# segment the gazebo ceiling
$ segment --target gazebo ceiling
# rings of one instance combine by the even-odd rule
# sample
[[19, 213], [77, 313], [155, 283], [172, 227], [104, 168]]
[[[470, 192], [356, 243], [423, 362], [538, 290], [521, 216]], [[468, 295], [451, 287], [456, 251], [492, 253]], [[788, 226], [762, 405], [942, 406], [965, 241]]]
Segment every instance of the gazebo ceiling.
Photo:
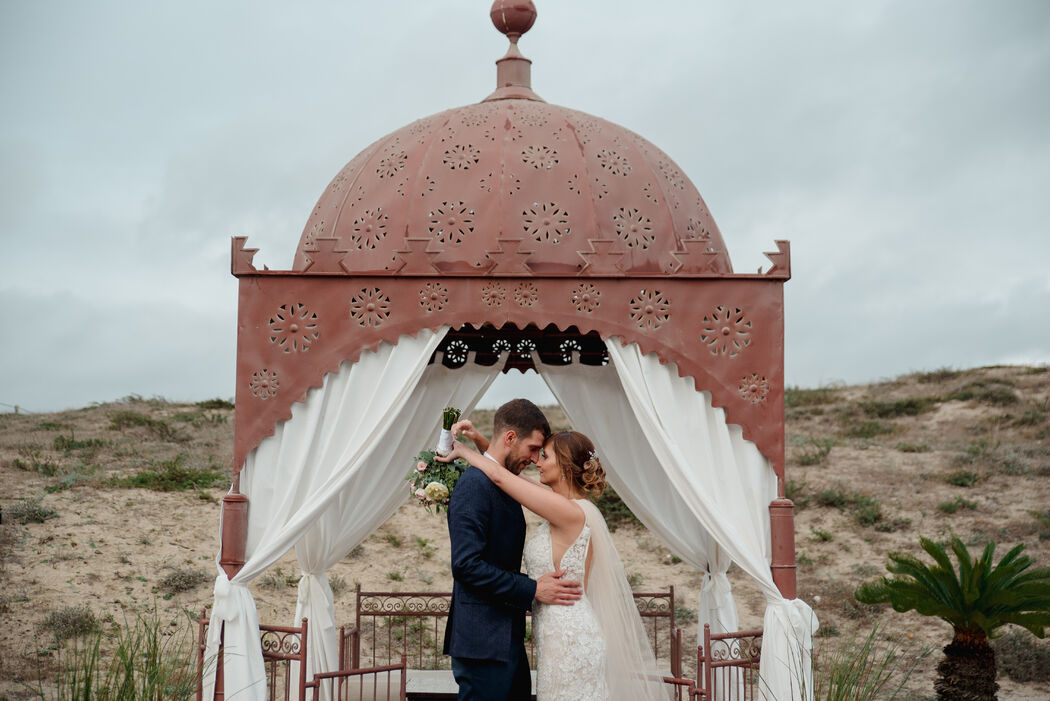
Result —
[[[597, 259], [614, 260], [619, 274], [732, 273], [731, 263], [720, 232], [697, 189], [668, 155], [636, 133], [600, 118], [542, 101], [529, 86], [530, 62], [517, 51], [516, 41], [536, 17], [531, 3], [496, 1], [492, 13], [494, 24], [512, 40], [509, 52], [498, 63], [498, 89], [484, 101], [425, 117], [380, 139], [352, 159], [333, 179], [319, 199], [303, 230], [292, 268], [315, 273], [319, 264], [350, 274], [485, 274], [495, 271], [509, 254], [522, 263], [513, 272], [547, 276], [614, 273]], [[407, 257], [424, 254], [428, 263], [421, 268], [406, 264]]]

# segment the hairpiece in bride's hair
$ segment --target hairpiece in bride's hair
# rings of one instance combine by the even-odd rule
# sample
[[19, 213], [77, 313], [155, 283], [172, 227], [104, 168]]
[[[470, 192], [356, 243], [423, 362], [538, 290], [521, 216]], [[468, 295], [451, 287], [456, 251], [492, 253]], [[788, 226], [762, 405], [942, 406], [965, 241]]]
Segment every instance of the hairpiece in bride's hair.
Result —
[[598, 456], [595, 450], [591, 450], [588, 455], [588, 460], [597, 460]]

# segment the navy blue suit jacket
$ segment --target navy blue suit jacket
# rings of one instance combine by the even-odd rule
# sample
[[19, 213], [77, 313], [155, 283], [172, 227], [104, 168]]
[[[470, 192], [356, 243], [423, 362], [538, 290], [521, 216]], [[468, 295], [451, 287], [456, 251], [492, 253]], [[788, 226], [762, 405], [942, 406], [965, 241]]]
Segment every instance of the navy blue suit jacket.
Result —
[[451, 545], [451, 563], [454, 580], [451, 606], [445, 634], [444, 653], [454, 657], [511, 662], [518, 660], [524, 639], [526, 610], [530, 608], [536, 591], [536, 582], [520, 572], [526, 526], [521, 506], [498, 488], [477, 468], [469, 467], [456, 483], [449, 505], [447, 519]]

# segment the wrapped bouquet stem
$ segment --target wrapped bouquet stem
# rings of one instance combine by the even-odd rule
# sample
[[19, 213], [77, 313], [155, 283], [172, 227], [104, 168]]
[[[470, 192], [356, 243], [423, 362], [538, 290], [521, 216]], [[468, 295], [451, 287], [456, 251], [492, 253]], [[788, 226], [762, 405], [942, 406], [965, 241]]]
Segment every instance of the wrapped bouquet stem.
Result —
[[448, 454], [453, 449], [453, 437], [451, 431], [452, 426], [457, 422], [461, 414], [459, 410], [453, 407], [448, 407], [444, 409], [442, 416], [442, 427], [435, 453], [443, 456]]

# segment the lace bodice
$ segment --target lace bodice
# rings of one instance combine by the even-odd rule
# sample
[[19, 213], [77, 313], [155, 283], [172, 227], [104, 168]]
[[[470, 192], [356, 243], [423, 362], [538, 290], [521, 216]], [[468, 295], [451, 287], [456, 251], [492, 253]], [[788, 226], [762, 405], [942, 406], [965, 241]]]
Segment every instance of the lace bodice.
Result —
[[[537, 701], [606, 701], [609, 697], [605, 676], [605, 644], [589, 599], [585, 595], [572, 606], [548, 605], [534, 602], [532, 623], [537, 655]], [[523, 561], [530, 577], [537, 578], [556, 569], [567, 569], [564, 578], [584, 582], [588, 549], [590, 544], [590, 528], [585, 525], [576, 539], [565, 551], [557, 568], [554, 563], [549, 523], [543, 522], [525, 544]]]

